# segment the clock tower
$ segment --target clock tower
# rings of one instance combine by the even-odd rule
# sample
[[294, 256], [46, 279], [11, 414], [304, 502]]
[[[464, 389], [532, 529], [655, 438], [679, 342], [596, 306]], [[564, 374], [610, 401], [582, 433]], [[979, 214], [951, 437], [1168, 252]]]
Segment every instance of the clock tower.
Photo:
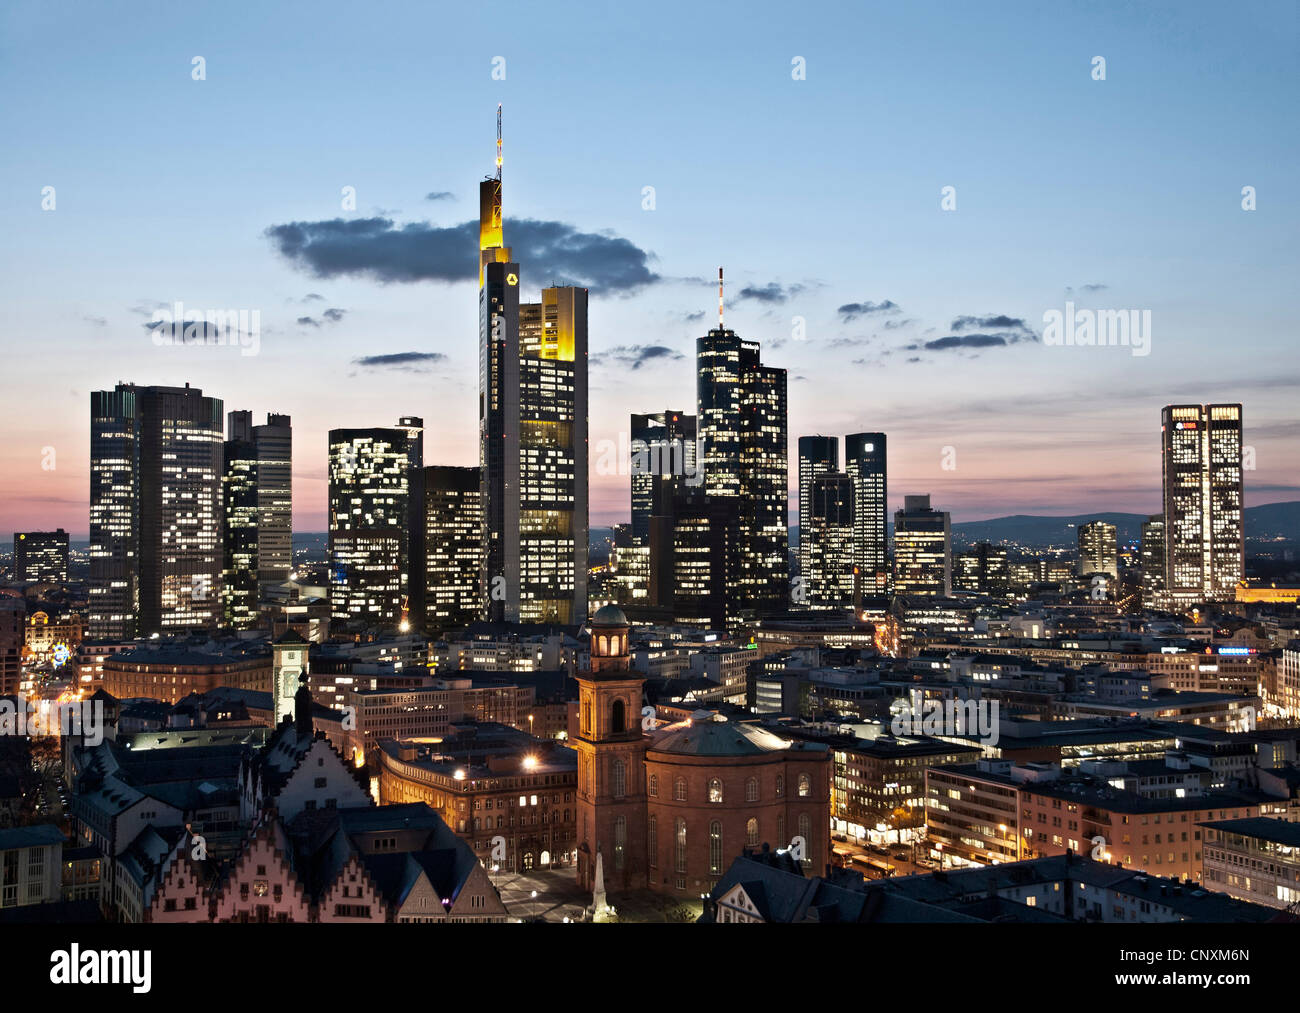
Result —
[[295, 631], [290, 630], [273, 643], [273, 672], [272, 693], [273, 719], [277, 725], [287, 716], [293, 717], [295, 713], [295, 698], [300, 686], [300, 680], [305, 684], [309, 669], [308, 656], [310, 643]]
[[610, 893], [647, 887], [645, 754], [648, 742], [641, 730], [643, 677], [631, 671], [628, 644], [629, 623], [619, 607], [607, 604], [596, 613], [591, 622], [590, 670], [576, 675], [579, 686], [579, 735], [570, 743], [578, 754], [577, 829], [577, 881], [586, 889], [593, 888], [597, 854], [602, 856], [602, 874]]

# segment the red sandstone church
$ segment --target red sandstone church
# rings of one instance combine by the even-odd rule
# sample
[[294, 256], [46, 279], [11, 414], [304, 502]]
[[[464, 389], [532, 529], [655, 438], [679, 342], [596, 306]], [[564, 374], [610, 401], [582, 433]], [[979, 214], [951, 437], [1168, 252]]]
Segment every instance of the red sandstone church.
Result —
[[763, 728], [702, 710], [683, 722], [659, 727], [652, 712], [643, 713], [642, 677], [630, 669], [628, 647], [629, 622], [618, 607], [609, 604], [598, 611], [591, 622], [591, 671], [576, 675], [580, 686], [578, 732], [571, 743], [578, 753], [577, 879], [587, 889], [593, 888], [596, 855], [600, 854], [608, 892], [649, 888], [685, 897], [705, 894], [746, 847], [791, 848], [810, 874], [823, 874], [830, 857], [829, 824], [830, 752], [824, 744], [787, 740]]

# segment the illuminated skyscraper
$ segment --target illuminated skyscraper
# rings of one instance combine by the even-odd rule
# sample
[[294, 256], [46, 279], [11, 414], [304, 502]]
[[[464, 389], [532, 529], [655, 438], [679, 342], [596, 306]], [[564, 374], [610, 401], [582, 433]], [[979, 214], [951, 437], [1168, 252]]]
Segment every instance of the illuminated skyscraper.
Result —
[[93, 637], [121, 638], [177, 631], [187, 627], [216, 627], [221, 618], [223, 432], [221, 400], [204, 396], [198, 388], [146, 387], [120, 383], [113, 391], [91, 392], [91, 449], [89, 633]]
[[478, 468], [435, 466], [424, 468], [426, 569], [426, 612], [425, 629], [431, 634], [465, 626], [481, 617], [480, 573], [482, 564], [482, 539], [481, 480]]
[[67, 532], [60, 528], [54, 531], [19, 532], [14, 534], [14, 578], [20, 582], [46, 582], [58, 584], [66, 583], [68, 579], [69, 539]]
[[1115, 525], [1101, 520], [1095, 520], [1084, 524], [1078, 528], [1079, 576], [1086, 577], [1101, 574], [1114, 579], [1118, 578], [1118, 558], [1117, 529]]
[[813, 479], [821, 475], [838, 471], [839, 451], [838, 438], [816, 435], [798, 437], [799, 522], [798, 557], [800, 573], [807, 577], [809, 569], [809, 552], [811, 548], [811, 541], [808, 535], [808, 521], [811, 515], [811, 493]]
[[519, 303], [520, 270], [504, 240], [498, 140], [498, 174], [480, 183], [480, 461], [485, 544], [482, 589], [488, 620], [579, 624], [587, 619], [588, 527], [587, 289], [570, 287], [543, 288], [539, 304]]
[[1243, 482], [1242, 459], [1242, 408], [1241, 404], [1169, 405], [1162, 410], [1162, 455], [1165, 555], [1165, 585], [1162, 597], [1172, 606], [1191, 604], [1201, 601], [1232, 600], [1244, 573]]
[[331, 616], [338, 623], [357, 620], [369, 625], [399, 629], [409, 610], [411, 479], [413, 447], [405, 427], [331, 430], [329, 436], [329, 547]]
[[929, 595], [946, 597], [951, 595], [951, 551], [949, 514], [931, 509], [929, 496], [905, 496], [904, 508], [895, 513], [894, 593], [901, 595]]
[[1162, 598], [1164, 589], [1165, 570], [1164, 519], [1162, 514], [1151, 515], [1141, 526], [1142, 599], [1145, 607], [1155, 607], [1157, 602]]
[[720, 304], [719, 326], [697, 340], [697, 420], [704, 470], [703, 486], [706, 496], [737, 498], [736, 527], [725, 583], [732, 613], [783, 610], [789, 603], [788, 556], [788, 514], [787, 371], [761, 364], [759, 342], [744, 341], [722, 325]]
[[244, 629], [256, 625], [259, 586], [263, 583], [280, 583], [288, 579], [292, 563], [292, 433], [290, 416], [270, 414], [265, 425], [253, 426], [251, 411], [235, 411], [227, 414], [227, 438], [224, 449], [223, 497], [224, 501], [223, 610], [225, 624]]
[[804, 540], [805, 521], [801, 518], [801, 548], [806, 544], [808, 551], [808, 564], [804, 576], [808, 605], [816, 610], [851, 606], [854, 601], [854, 582], [852, 548], [854, 530], [853, 521], [853, 481], [844, 473], [825, 473], [812, 479], [809, 489], [809, 506], [806, 523], [808, 539]]
[[[698, 458], [696, 416], [672, 410], [654, 414], [632, 414], [630, 420], [630, 452], [631, 520], [628, 545], [618, 552], [620, 573], [645, 573], [644, 597], [652, 605], [670, 605], [675, 597], [673, 550], [673, 533], [676, 501], [702, 486], [703, 474]], [[633, 597], [639, 597], [635, 578], [630, 583]]]
[[888, 593], [890, 580], [887, 533], [887, 442], [885, 433], [857, 433], [845, 438], [845, 471], [854, 482], [854, 564], [857, 568], [857, 597], [881, 596]]

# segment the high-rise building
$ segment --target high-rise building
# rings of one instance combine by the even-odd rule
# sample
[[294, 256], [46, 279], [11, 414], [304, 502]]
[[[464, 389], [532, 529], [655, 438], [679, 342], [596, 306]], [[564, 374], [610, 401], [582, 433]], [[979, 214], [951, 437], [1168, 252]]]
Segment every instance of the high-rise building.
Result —
[[720, 290], [719, 325], [697, 340], [697, 421], [704, 470], [703, 489], [708, 497], [731, 497], [737, 500], [737, 528], [726, 578], [731, 613], [784, 610], [789, 602], [789, 569], [787, 419], [787, 371], [761, 364], [759, 343], [743, 340], [723, 326]]
[[425, 523], [425, 630], [431, 634], [466, 626], [481, 617], [483, 596], [480, 585], [482, 561], [482, 531], [481, 480], [478, 467], [429, 466], [424, 469]]
[[[848, 475], [841, 473], [824, 473], [812, 479], [809, 488], [809, 507], [806, 520], [801, 516], [800, 545], [808, 547], [808, 564], [803, 576], [808, 605], [813, 608], [824, 609], [853, 606], [855, 585], [852, 552], [854, 487]], [[809, 538], [803, 538], [805, 529]]]
[[22, 659], [27, 622], [26, 607], [21, 599], [0, 596], [0, 697], [17, 695], [21, 689]]
[[290, 416], [269, 414], [265, 425], [253, 426], [251, 411], [233, 411], [227, 415], [227, 437], [224, 447], [223, 497], [224, 501], [223, 602], [224, 622], [238, 629], [257, 624], [259, 589], [262, 583], [281, 583], [287, 580], [292, 566], [292, 433]]
[[223, 426], [221, 399], [205, 397], [198, 388], [150, 387], [119, 383], [113, 391], [91, 392], [91, 444], [89, 634], [96, 638], [123, 638], [169, 632], [188, 627], [216, 627], [221, 619]]
[[734, 624], [736, 601], [727, 584], [736, 554], [734, 543], [739, 527], [739, 499], [731, 496], [707, 496], [702, 492], [676, 497], [671, 527], [658, 536], [671, 539], [671, 575], [673, 616], [675, 622], [721, 630], [729, 629]]
[[1162, 462], [1165, 552], [1165, 588], [1162, 597], [1171, 605], [1193, 604], [1200, 601], [1232, 600], [1244, 573], [1243, 479], [1242, 458], [1242, 406], [1238, 404], [1214, 404], [1206, 405], [1167, 405], [1162, 411]]
[[54, 531], [17, 532], [14, 536], [14, 577], [17, 582], [46, 582], [58, 584], [66, 583], [68, 579], [69, 537], [64, 529], [60, 528]]
[[839, 445], [837, 437], [815, 435], [799, 437], [797, 447], [798, 457], [799, 509], [799, 532], [797, 557], [800, 573], [807, 579], [811, 541], [807, 536], [808, 520], [811, 515], [811, 491], [813, 479], [821, 475], [839, 472]]
[[329, 576], [332, 619], [341, 622], [356, 620], [379, 627], [400, 628], [409, 618], [410, 539], [412, 448], [407, 427], [330, 430], [329, 437]]
[[887, 441], [884, 433], [859, 433], [845, 436], [845, 471], [854, 482], [854, 564], [857, 569], [857, 598], [886, 595], [889, 591], [890, 579], [887, 532]]
[[1117, 529], [1114, 524], [1099, 519], [1082, 524], [1078, 529], [1078, 551], [1079, 555], [1078, 572], [1081, 577], [1104, 575], [1114, 579], [1118, 579], [1118, 556]]
[[894, 592], [900, 595], [927, 595], [947, 597], [951, 595], [951, 547], [949, 514], [931, 508], [929, 495], [904, 497], [904, 508], [895, 513], [895, 527]]
[[407, 441], [407, 459], [410, 486], [408, 500], [408, 540], [407, 588], [402, 621], [407, 629], [423, 629], [426, 613], [427, 576], [425, 474], [423, 451], [424, 424], [422, 418], [406, 416], [399, 418], [398, 428], [406, 433]]
[[[694, 415], [670, 410], [653, 414], [632, 414], [630, 422], [630, 450], [631, 520], [628, 545], [619, 549], [618, 556], [620, 571], [645, 572], [645, 600], [652, 605], [670, 605], [674, 599], [673, 549], [674, 503], [702, 485], [703, 471], [698, 456], [697, 420]], [[632, 597], [640, 597], [633, 586]]]
[[499, 147], [497, 175], [480, 183], [480, 460], [485, 543], [483, 580], [487, 618], [497, 621], [579, 624], [587, 619], [588, 525], [587, 289], [571, 287], [543, 288], [539, 304], [519, 303], [520, 269], [504, 242]]
[[960, 590], [993, 596], [1005, 595], [1009, 589], [1009, 570], [1008, 553], [1005, 548], [994, 546], [987, 542], [981, 542], [954, 558], [953, 585]]
[[1142, 599], [1145, 607], [1151, 607], [1163, 596], [1165, 573], [1165, 556], [1164, 519], [1162, 514], [1151, 515], [1141, 526]]

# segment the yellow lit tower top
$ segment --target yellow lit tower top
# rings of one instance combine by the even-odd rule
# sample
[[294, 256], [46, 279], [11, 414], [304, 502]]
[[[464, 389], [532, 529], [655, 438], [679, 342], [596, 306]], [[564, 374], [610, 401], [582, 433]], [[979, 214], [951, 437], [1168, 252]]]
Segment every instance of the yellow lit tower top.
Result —
[[502, 107], [499, 103], [497, 112], [496, 167], [495, 176], [484, 179], [480, 184], [480, 288], [484, 282], [484, 267], [489, 263], [508, 263], [511, 259], [511, 249], [504, 245], [502, 217]]

